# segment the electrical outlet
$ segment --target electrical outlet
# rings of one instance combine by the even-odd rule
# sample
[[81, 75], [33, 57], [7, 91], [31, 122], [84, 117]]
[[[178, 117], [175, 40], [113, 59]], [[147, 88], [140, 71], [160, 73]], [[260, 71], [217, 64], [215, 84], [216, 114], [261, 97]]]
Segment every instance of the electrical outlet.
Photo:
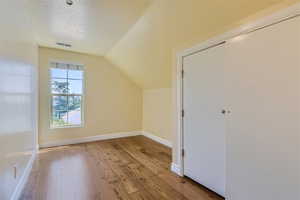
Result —
[[14, 173], [14, 177], [16, 180], [17, 176], [17, 166], [15, 166], [13, 167]]

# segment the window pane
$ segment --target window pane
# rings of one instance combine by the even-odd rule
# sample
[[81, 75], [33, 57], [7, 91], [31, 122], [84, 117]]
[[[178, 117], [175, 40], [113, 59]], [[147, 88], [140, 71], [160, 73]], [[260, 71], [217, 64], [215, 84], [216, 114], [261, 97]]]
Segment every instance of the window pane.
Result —
[[68, 125], [67, 118], [67, 112], [63, 111], [65, 112], [61, 111], [56, 111], [58, 112], [53, 113], [52, 120], [52, 127], [62, 127]]
[[63, 63], [50, 63], [50, 70], [51, 92], [52, 96], [51, 97], [51, 122], [52, 122], [51, 126], [54, 128], [73, 126], [77, 126], [82, 124], [82, 105], [83, 81], [84, 75], [83, 66]]
[[69, 70], [68, 73], [68, 78], [71, 79], [83, 79], [83, 71], [77, 70]]
[[56, 111], [67, 111], [67, 96], [53, 96], [52, 99], [52, 108], [53, 112]]
[[53, 96], [52, 99], [52, 126], [59, 127], [59, 126], [63, 126], [68, 124], [67, 121], [67, 97], [65, 96]]
[[68, 92], [68, 84], [67, 79], [52, 79], [51, 82], [51, 89], [52, 94], [67, 94]]
[[64, 69], [51, 68], [51, 77], [54, 78], [67, 78], [67, 71], [68, 70]]
[[80, 125], [81, 123], [81, 96], [69, 96], [68, 105], [68, 124], [71, 125]]
[[68, 80], [69, 82], [69, 93], [72, 94], [82, 94], [82, 80]]

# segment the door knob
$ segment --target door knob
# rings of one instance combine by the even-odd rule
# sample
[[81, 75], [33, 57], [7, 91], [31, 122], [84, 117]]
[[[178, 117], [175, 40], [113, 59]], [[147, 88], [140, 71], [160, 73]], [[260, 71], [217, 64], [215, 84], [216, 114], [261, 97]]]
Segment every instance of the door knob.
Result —
[[224, 109], [220, 112], [225, 115], [226, 114], [230, 114], [231, 112], [232, 111], [228, 110], [227, 111]]

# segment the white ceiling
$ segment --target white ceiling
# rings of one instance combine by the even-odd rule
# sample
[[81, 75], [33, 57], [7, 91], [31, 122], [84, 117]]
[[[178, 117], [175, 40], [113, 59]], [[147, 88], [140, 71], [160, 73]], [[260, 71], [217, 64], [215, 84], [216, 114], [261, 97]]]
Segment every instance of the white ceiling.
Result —
[[[141, 16], [152, 0], [73, 0], [74, 4], [72, 6], [68, 6], [65, 0], [35, 0], [37, 5], [36, 10], [35, 24], [37, 33], [38, 44], [41, 46], [66, 49], [74, 51], [99, 55], [104, 55], [116, 43], [122, 38], [130, 28], [139, 18]], [[63, 48], [57, 45], [56, 42], [70, 43], [73, 46], [70, 48]]]

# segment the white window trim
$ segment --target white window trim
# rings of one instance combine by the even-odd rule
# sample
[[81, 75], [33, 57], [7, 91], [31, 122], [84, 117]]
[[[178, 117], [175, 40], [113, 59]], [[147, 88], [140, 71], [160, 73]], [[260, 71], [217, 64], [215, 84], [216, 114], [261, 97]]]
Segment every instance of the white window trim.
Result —
[[[48, 103], [49, 107], [48, 112], [49, 119], [48, 121], [49, 125], [49, 129], [56, 129], [75, 128], [83, 128], [85, 125], [85, 80], [85, 70], [83, 70], [82, 77], [82, 94], [69, 94], [71, 95], [65, 94], [52, 94], [52, 90], [51, 67], [51, 63], [55, 62], [60, 63], [74, 65], [82, 65], [84, 68], [84, 65], [82, 64], [72, 62], [53, 60], [52, 60], [48, 62]], [[57, 126], [53, 126], [52, 119], [52, 103], [53, 105], [52, 98], [54, 96], [81, 96], [81, 124], [79, 125], [71, 125]]]

